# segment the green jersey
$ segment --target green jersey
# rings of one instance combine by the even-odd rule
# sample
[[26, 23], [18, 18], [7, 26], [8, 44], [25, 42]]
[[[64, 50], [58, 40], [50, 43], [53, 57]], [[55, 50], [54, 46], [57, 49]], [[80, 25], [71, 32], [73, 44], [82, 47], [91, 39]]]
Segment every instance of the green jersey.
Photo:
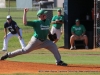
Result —
[[49, 32], [50, 22], [49, 20], [41, 21], [43, 20], [36, 20], [32, 21], [28, 21], [27, 24], [27, 25], [33, 27], [34, 31], [34, 32], [33, 36], [37, 38], [45, 40], [46, 38], [47, 40], [47, 36]]
[[72, 25], [71, 32], [72, 32], [79, 36], [83, 34], [86, 30], [84, 26], [85, 25], [80, 25], [78, 26], [74, 25], [73, 27]]
[[[59, 20], [63, 22], [64, 22], [64, 16], [62, 15], [59, 16], [57, 15], [53, 17], [51, 21], [54, 21]], [[62, 25], [63, 24], [53, 24], [53, 25], [56, 29], [60, 29]]]

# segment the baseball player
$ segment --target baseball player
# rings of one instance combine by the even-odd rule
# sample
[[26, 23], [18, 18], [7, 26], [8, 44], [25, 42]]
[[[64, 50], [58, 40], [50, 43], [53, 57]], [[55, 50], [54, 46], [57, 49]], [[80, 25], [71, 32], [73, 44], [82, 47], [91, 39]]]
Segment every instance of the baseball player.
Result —
[[57, 39], [53, 42], [55, 43], [60, 39], [61, 33], [61, 27], [64, 22], [64, 17], [65, 16], [61, 15], [61, 9], [57, 9], [57, 14], [59, 15], [53, 16], [51, 23], [53, 24], [53, 25], [51, 29], [51, 34], [52, 34], [56, 33], [57, 37]]
[[49, 32], [50, 25], [50, 21], [46, 19], [46, 15], [45, 15], [47, 12], [48, 11], [40, 10], [37, 12], [37, 16], [39, 17], [39, 20], [29, 21], [27, 21], [27, 16], [26, 18], [28, 10], [26, 7], [24, 10], [23, 19], [23, 23], [25, 26], [29, 26], [33, 27], [34, 31], [34, 33], [30, 41], [27, 46], [23, 49], [19, 49], [11, 52], [9, 52], [3, 55], [0, 59], [3, 60], [7, 58], [10, 58], [18, 55], [25, 54], [37, 49], [44, 48], [48, 49], [51, 53], [53, 53], [54, 56], [56, 60], [56, 65], [64, 66], [68, 65], [62, 61], [61, 58], [61, 57], [57, 48], [56, 44], [55, 44], [51, 41], [47, 39], [47, 36]]
[[[25, 46], [25, 44], [23, 39], [22, 38], [22, 30], [18, 27], [17, 23], [13, 20], [12, 21], [12, 17], [9, 15], [5, 18], [7, 18], [7, 20], [4, 24], [4, 30], [5, 36], [4, 37], [3, 46], [2, 50], [5, 51], [7, 50], [8, 44], [8, 40], [13, 36], [17, 36], [22, 47], [22, 50]], [[7, 28], [9, 31], [9, 33], [7, 33]]]

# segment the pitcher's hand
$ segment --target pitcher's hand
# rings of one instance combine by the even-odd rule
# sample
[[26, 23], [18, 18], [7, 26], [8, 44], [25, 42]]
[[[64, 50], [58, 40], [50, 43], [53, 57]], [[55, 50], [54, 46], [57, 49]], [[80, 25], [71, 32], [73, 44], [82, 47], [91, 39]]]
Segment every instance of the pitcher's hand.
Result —
[[24, 12], [28, 12], [29, 10], [30, 9], [26, 8], [25, 7]]

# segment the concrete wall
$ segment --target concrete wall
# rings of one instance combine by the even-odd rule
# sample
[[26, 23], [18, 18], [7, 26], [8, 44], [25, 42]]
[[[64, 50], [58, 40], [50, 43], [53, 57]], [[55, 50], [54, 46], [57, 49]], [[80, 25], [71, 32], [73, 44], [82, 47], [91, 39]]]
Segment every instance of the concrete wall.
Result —
[[18, 8], [32, 8], [32, 0], [16, 0], [17, 9]]
[[57, 0], [57, 7], [63, 7], [63, 4], [64, 0]]
[[64, 0], [47, 0], [50, 1], [54, 1], [54, 7], [63, 7]]

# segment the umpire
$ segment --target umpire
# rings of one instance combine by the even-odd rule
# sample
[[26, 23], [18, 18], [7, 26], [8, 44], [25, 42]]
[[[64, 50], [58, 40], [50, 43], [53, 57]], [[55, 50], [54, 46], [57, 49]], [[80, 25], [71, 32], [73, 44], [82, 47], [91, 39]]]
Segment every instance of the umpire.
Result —
[[23, 20], [23, 24], [26, 26], [30, 26], [34, 29], [34, 33], [30, 41], [27, 46], [23, 49], [19, 49], [11, 52], [9, 52], [3, 55], [0, 59], [3, 60], [7, 58], [10, 58], [18, 55], [25, 54], [37, 49], [44, 48], [48, 49], [51, 53], [52, 52], [56, 60], [56, 65], [63, 66], [67, 66], [67, 64], [62, 61], [61, 58], [61, 57], [57, 48], [56, 44], [55, 44], [51, 41], [47, 39], [47, 36], [49, 32], [50, 25], [50, 21], [46, 19], [46, 15], [47, 11], [41, 10], [40, 9], [37, 13], [38, 18], [39, 16], [39, 20], [29, 21], [27, 21], [27, 15], [28, 9], [26, 8], [24, 9]]

